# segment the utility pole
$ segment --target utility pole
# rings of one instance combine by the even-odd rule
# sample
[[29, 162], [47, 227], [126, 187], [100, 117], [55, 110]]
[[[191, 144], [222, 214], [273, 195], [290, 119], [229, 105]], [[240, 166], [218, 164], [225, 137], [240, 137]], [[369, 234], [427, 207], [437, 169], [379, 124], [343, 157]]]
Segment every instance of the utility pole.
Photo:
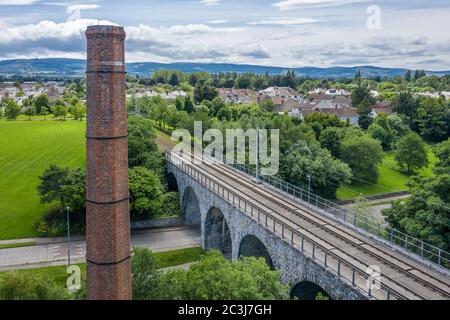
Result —
[[67, 228], [68, 246], [68, 264], [70, 267], [71, 263], [71, 246], [70, 229], [70, 207], [67, 206], [66, 209], [67, 224]]

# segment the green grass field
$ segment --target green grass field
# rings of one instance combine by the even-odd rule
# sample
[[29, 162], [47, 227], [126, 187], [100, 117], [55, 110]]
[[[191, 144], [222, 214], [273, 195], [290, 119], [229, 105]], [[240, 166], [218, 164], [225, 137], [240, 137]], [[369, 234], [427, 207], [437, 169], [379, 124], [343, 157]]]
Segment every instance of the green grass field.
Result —
[[5, 249], [16, 248], [21, 247], [32, 246], [36, 245], [36, 242], [20, 242], [20, 243], [2, 244], [0, 244], [0, 249]]
[[36, 236], [32, 226], [49, 210], [49, 205], [40, 204], [36, 188], [39, 183], [38, 178], [51, 163], [66, 167], [80, 167], [85, 165], [85, 122], [72, 120], [62, 121], [49, 120], [45, 121], [12, 121], [0, 120], [0, 222], [0, 240], [5, 239], [23, 238]]
[[[379, 177], [377, 182], [373, 184], [367, 183], [358, 183], [354, 181], [350, 184], [345, 184], [340, 188], [338, 189], [337, 194], [339, 200], [351, 199], [356, 198], [362, 195], [364, 196], [408, 190], [407, 184], [410, 178], [408, 174], [400, 169], [397, 164], [392, 153], [386, 153], [383, 158], [383, 162], [379, 167]], [[429, 162], [430, 162], [428, 167], [423, 169], [418, 172], [428, 176], [432, 175], [432, 170], [436, 161], [436, 158], [429, 147], [428, 152]]]
[[[198, 261], [204, 253], [203, 249], [199, 247], [195, 247], [191, 248], [181, 249], [155, 253], [154, 255], [158, 261], [159, 268], [163, 268], [181, 265], [187, 263]], [[66, 282], [68, 275], [66, 272], [67, 266], [63, 265], [64, 266], [55, 266], [32, 269], [22, 270], [16, 271], [18, 272], [28, 274], [40, 274], [46, 276], [51, 281], [62, 287], [66, 287]], [[82, 263], [77, 265], [80, 267], [82, 275], [85, 275], [86, 264]], [[7, 272], [1, 272], [0, 277], [5, 274]]]

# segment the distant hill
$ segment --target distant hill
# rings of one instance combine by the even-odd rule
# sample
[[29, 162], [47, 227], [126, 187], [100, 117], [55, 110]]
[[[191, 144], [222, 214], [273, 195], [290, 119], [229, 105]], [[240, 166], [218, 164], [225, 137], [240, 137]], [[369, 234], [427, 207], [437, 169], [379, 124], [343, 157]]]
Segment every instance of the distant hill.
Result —
[[[363, 77], [385, 76], [389, 77], [393, 76], [404, 75], [406, 69], [398, 68], [385, 68], [370, 66], [340, 67], [319, 68], [315, 67], [289, 68], [265, 66], [232, 64], [210, 63], [169, 63], [169, 64], [149, 62], [143, 62], [141, 63], [131, 63], [127, 64], [127, 69], [128, 73], [137, 75], [146, 76], [155, 71], [164, 69], [179, 70], [187, 73], [201, 71], [212, 73], [227, 72], [236, 72], [238, 73], [251, 72], [258, 74], [268, 73], [272, 75], [280, 74], [289, 70], [294, 70], [298, 76], [314, 78], [353, 78], [357, 70], [360, 70]], [[5, 76], [40, 77], [53, 77], [70, 78], [83, 76], [85, 69], [85, 60], [58, 58], [50, 58], [48, 59], [21, 59], [0, 61], [0, 75]], [[450, 74], [450, 71], [429, 71], [426, 73], [439, 75]]]

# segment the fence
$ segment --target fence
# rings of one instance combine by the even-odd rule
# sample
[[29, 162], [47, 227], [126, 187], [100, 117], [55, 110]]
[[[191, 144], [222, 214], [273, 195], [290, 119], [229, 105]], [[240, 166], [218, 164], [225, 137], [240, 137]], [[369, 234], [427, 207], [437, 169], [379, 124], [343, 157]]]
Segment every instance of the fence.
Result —
[[[447, 269], [450, 269], [450, 253], [404, 233], [391, 227], [386, 224], [381, 224], [377, 222], [366, 212], [362, 212], [349, 208], [344, 207], [338, 204], [273, 176], [259, 176], [260, 180], [297, 198], [304, 202], [308, 203], [312, 208], [316, 207], [354, 226], [359, 229], [379, 237], [393, 245], [399, 247], [424, 259]], [[255, 169], [246, 165], [236, 164], [231, 161], [227, 161], [228, 165], [251, 176], [255, 176]], [[315, 210], [320, 214], [320, 210]]]
[[[329, 250], [306, 235], [278, 219], [270, 213], [260, 208], [223, 184], [215, 181], [204, 174], [189, 163], [183, 158], [168, 151], [165, 156], [167, 160], [186, 174], [212, 192], [231, 204], [250, 217], [265, 228], [281, 238], [283, 240], [328, 270], [332, 271], [345, 282], [353, 287], [358, 289], [372, 299], [406, 299], [409, 298], [381, 281], [379, 290], [373, 290], [372, 283], [374, 279], [368, 272], [361, 267], [353, 264], [346, 259]], [[390, 279], [390, 282], [396, 283], [394, 279]]]

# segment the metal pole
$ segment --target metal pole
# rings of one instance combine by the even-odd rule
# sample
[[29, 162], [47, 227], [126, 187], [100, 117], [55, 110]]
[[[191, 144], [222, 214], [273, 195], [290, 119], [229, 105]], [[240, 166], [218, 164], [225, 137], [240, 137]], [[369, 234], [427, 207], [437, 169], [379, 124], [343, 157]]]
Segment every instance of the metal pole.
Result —
[[71, 247], [70, 230], [70, 217], [69, 213], [70, 211], [70, 207], [66, 207], [67, 226], [67, 230], [68, 244], [68, 264], [70, 267], [71, 263]]
[[311, 187], [311, 176], [309, 175], [307, 175], [308, 181], [308, 203], [310, 203], [310, 199]]
[[257, 127], [256, 132], [256, 156], [255, 154], [256, 160], [256, 167], [255, 174], [256, 180], [259, 180], [259, 127]]

